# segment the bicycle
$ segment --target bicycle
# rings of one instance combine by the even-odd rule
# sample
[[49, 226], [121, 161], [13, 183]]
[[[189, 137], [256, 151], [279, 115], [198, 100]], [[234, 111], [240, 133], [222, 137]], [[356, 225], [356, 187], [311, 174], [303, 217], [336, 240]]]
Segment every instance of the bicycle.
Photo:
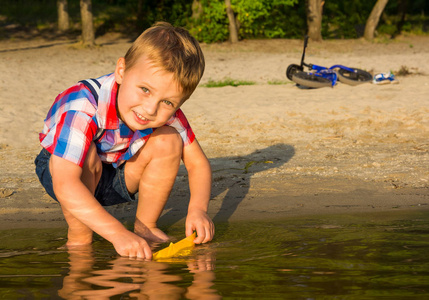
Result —
[[[338, 80], [343, 83], [354, 86], [364, 83], [368, 83], [372, 81], [372, 76], [370, 73], [360, 69], [347, 67], [342, 65], [334, 65], [329, 68], [313, 64], [308, 64], [304, 62], [306, 49], [308, 42], [308, 36], [305, 36], [304, 41], [304, 46], [300, 65], [292, 64], [287, 67], [286, 74], [287, 78], [301, 86], [313, 88], [330, 87], [334, 87]], [[310, 71], [305, 72], [303, 67], [307, 67]]]

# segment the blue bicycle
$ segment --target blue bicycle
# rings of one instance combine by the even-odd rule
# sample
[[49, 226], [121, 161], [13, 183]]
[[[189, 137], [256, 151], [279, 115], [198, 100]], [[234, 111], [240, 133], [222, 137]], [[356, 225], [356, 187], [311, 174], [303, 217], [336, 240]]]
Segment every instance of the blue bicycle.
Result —
[[[305, 52], [308, 42], [308, 36], [305, 36], [304, 42], [304, 46], [300, 65], [292, 64], [287, 67], [286, 74], [287, 78], [300, 86], [313, 88], [334, 87], [338, 80], [343, 83], [354, 86], [359, 84], [371, 82], [373, 77], [370, 73], [360, 69], [347, 67], [342, 65], [334, 65], [329, 68], [312, 64], [308, 64], [304, 62], [305, 56]], [[310, 71], [305, 72], [303, 67], [307, 67]]]

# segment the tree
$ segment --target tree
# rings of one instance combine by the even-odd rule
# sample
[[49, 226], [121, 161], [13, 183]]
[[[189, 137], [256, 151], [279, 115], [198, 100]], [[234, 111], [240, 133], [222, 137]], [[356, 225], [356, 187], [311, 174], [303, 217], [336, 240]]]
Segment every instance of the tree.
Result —
[[81, 22], [82, 20], [82, 41], [84, 45], [89, 46], [93, 46], [95, 43], [95, 37], [93, 21], [92, 6], [91, 0], [80, 0]]
[[322, 39], [321, 31], [322, 23], [323, 8], [324, 2], [323, 0], [307, 0], [306, 6], [307, 10], [307, 16], [308, 34], [309, 38], [314, 41], [321, 41]]
[[200, 0], [193, 0], [192, 7], [192, 17], [194, 20], [198, 20], [200, 19], [202, 14], [203, 14], [203, 8], [202, 4]]
[[148, 5], [147, 1], [143, 0], [139, 0], [137, 1], [137, 5], [136, 18], [137, 16], [136, 23], [136, 28], [139, 33], [143, 31], [149, 24], [148, 25], [147, 10], [147, 5]]
[[397, 25], [397, 29], [392, 38], [397, 35], [401, 34], [402, 29], [404, 24], [405, 24], [405, 20], [409, 2], [406, 0], [399, 0], [398, 11], [398, 15], [400, 15], [400, 20]]
[[229, 27], [230, 41], [232, 43], [234, 43], [238, 42], [238, 31], [234, 14], [234, 12], [231, 7], [231, 1], [229, 0], [225, 0], [226, 10], [227, 15], [229, 23]]
[[[289, 21], [284, 15], [287, 6], [292, 6], [298, 3], [298, 0], [197, 0], [193, 0], [194, 4], [192, 12], [195, 17], [190, 18], [191, 29], [191, 33], [200, 41], [208, 43], [227, 40], [234, 41], [244, 38], [267, 37], [271, 38], [276, 37], [282, 37], [283, 29], [289, 25]], [[198, 7], [201, 7], [201, 14], [198, 13]], [[197, 6], [199, 2], [201, 6]], [[233, 37], [237, 34], [237, 38]]]
[[378, 24], [381, 15], [388, 1], [389, 0], [377, 0], [377, 1], [372, 10], [369, 17], [368, 18], [365, 26], [364, 37], [364, 38], [368, 40], [372, 40], [374, 37], [375, 30]]
[[68, 30], [69, 30], [69, 22], [68, 5], [67, 0], [57, 0], [57, 4], [58, 22], [58, 29], [60, 32], [64, 32]]

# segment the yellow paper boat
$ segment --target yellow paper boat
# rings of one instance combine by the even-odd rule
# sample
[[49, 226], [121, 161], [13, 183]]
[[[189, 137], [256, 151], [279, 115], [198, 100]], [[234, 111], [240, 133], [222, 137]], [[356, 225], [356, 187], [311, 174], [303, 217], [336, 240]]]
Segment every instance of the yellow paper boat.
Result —
[[193, 241], [196, 237], [196, 233], [193, 233], [193, 234], [183, 239], [176, 243], [172, 243], [167, 247], [153, 254], [153, 260], [167, 259], [170, 258], [177, 256], [183, 255], [184, 253], [188, 254], [187, 252], [193, 249], [195, 245]]

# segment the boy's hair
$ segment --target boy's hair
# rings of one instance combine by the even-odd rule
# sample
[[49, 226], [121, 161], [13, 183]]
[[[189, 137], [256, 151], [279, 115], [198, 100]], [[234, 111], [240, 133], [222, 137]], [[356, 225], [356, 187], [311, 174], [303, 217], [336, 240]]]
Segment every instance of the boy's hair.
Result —
[[158, 22], [143, 32], [134, 42], [125, 55], [125, 68], [129, 70], [144, 53], [155, 66], [174, 74], [174, 78], [181, 88], [184, 96], [182, 100], [187, 100], [191, 95], [197, 86], [204, 72], [205, 64], [203, 53], [197, 41], [186, 29], [173, 26], [166, 22]]

